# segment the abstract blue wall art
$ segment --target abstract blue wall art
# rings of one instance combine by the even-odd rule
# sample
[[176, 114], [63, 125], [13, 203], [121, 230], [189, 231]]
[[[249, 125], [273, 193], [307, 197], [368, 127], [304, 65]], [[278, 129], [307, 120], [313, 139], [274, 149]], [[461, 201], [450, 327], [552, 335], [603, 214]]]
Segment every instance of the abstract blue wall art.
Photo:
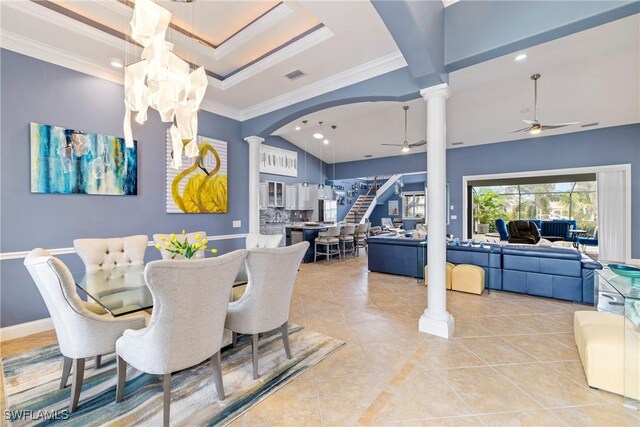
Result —
[[137, 195], [137, 143], [135, 140], [133, 148], [127, 148], [123, 138], [83, 132], [31, 122], [30, 127], [31, 153], [31, 193], [40, 193], [111, 195]]

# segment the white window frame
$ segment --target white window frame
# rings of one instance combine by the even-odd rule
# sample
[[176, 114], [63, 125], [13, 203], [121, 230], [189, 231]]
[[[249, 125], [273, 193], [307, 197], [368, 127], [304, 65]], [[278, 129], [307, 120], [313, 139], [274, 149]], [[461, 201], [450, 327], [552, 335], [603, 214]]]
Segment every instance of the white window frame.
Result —
[[[411, 191], [409, 192], [405, 192], [401, 193], [402, 207], [402, 220], [426, 220], [426, 191]], [[424, 212], [424, 217], [409, 216], [405, 216], [405, 196], [421, 196], [425, 197]]]

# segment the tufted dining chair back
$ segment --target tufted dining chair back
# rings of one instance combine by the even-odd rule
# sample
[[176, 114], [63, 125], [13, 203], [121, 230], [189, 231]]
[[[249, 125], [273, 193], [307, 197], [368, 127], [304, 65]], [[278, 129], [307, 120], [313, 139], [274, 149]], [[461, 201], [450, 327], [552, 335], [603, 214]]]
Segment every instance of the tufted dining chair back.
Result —
[[[168, 252], [164, 249], [165, 243], [170, 240], [170, 234], [154, 234], [153, 239], [155, 244], [160, 244], [161, 246], [160, 252], [162, 259], [172, 259], [177, 260], [184, 259], [182, 255], [178, 254], [173, 254]], [[206, 231], [199, 231], [198, 232], [188, 233], [184, 235], [177, 235], [177, 239], [182, 243], [186, 237], [187, 242], [194, 244], [198, 240], [202, 239], [207, 238]], [[201, 250], [195, 253], [193, 257], [195, 259], [200, 259], [205, 258], [205, 252]]]
[[73, 243], [77, 254], [82, 260], [85, 265], [87, 271], [93, 271], [131, 265], [143, 265], [145, 252], [148, 245], [148, 237], [145, 235], [136, 235], [119, 238], [97, 238], [75, 239]]

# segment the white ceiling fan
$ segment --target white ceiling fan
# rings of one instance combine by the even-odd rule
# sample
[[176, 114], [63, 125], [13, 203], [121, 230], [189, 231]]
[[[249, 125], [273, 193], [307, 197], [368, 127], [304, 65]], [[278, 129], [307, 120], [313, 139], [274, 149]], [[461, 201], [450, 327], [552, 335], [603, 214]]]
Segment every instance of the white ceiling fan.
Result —
[[539, 134], [543, 130], [554, 129], [580, 124], [580, 122], [571, 122], [556, 124], [545, 124], [541, 123], [538, 119], [537, 108], [538, 105], [537, 100], [537, 82], [541, 75], [539, 74], [535, 74], [530, 77], [534, 82], [534, 120], [523, 120], [528, 126], [524, 128], [514, 131], [509, 133], [528, 132], [533, 135]]
[[380, 144], [386, 146], [400, 146], [402, 152], [408, 152], [410, 149], [422, 146], [428, 143], [425, 139], [415, 143], [409, 144], [407, 140], [407, 114], [409, 107], [405, 105], [403, 108], [405, 117], [404, 118], [404, 144]]

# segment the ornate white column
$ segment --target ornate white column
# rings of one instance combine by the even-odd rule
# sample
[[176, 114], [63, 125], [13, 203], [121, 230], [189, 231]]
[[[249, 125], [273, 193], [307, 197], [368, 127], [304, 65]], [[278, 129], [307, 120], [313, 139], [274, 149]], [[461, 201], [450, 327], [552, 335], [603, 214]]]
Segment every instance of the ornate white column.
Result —
[[259, 193], [260, 183], [259, 167], [260, 149], [260, 145], [265, 139], [257, 136], [250, 136], [243, 139], [249, 144], [249, 228], [249, 233], [259, 233], [260, 231]]
[[450, 94], [447, 83], [423, 89], [420, 93], [427, 103], [427, 224], [428, 238], [427, 252], [428, 274], [428, 292], [427, 307], [419, 321], [419, 331], [447, 338], [452, 337], [454, 328], [454, 318], [448, 312], [446, 308], [446, 212], [448, 208], [446, 204], [446, 100]]

